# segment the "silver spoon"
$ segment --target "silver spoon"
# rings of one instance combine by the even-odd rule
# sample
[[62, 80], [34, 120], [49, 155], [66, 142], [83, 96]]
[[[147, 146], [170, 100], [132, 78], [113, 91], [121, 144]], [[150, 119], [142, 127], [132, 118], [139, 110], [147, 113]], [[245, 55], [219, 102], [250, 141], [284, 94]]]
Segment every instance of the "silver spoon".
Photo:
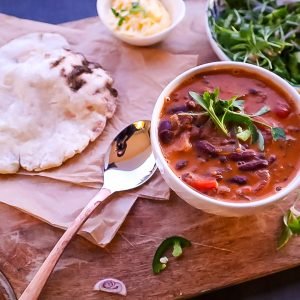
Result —
[[156, 169], [155, 160], [151, 150], [150, 135], [150, 121], [137, 121], [122, 130], [115, 138], [109, 148], [105, 156], [104, 179], [104, 184], [101, 190], [94, 196], [61, 237], [30, 283], [18, 300], [33, 300], [37, 299], [64, 250], [73, 237], [95, 209], [107, 199], [114, 192], [127, 190], [135, 188], [146, 182], [154, 173]]

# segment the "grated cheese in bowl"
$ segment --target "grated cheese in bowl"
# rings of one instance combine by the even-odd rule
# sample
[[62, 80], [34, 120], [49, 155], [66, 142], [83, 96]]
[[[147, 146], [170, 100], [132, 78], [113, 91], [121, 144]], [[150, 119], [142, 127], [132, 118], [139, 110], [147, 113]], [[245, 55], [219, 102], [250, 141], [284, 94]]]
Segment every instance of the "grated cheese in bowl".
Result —
[[138, 1], [124, 0], [114, 0], [111, 7], [110, 18], [111, 23], [115, 31], [117, 31], [121, 34], [132, 36], [150, 36], [160, 32], [170, 26], [172, 21], [170, 15], [162, 3], [158, 0], [142, 0]]

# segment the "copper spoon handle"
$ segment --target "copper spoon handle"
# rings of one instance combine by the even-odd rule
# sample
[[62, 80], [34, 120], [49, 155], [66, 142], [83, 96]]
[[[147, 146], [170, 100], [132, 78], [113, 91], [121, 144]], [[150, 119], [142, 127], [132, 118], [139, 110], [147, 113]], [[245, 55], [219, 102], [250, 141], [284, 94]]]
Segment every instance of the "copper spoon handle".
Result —
[[80, 228], [89, 217], [99, 204], [109, 197], [112, 193], [110, 190], [103, 188], [96, 194], [76, 218], [73, 222], [68, 228], [59, 240], [46, 259], [32, 280], [19, 299], [20, 300], [37, 300], [42, 290], [48, 279], [64, 250], [67, 246], [73, 237], [79, 230]]

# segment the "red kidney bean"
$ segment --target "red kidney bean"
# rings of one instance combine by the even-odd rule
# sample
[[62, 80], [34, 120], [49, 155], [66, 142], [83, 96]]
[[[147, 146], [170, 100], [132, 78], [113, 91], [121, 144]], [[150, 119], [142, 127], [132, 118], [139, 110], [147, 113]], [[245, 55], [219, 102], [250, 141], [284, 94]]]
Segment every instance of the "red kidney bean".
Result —
[[236, 175], [229, 179], [230, 182], [235, 183], [239, 185], [243, 185], [247, 183], [247, 177], [245, 176]]
[[205, 153], [213, 156], [217, 156], [218, 154], [217, 148], [213, 145], [207, 141], [205, 140], [198, 140], [195, 145], [198, 153], [201, 154], [201, 153]]
[[250, 162], [245, 162], [245, 163], [238, 166], [239, 170], [244, 171], [255, 171], [264, 168], [266, 168], [268, 165], [269, 164], [267, 160], [257, 159], [256, 160], [248, 161]]
[[252, 159], [256, 156], [256, 152], [253, 150], [244, 150], [246, 151], [238, 152], [234, 152], [228, 155], [228, 158], [234, 161], [247, 161]]
[[159, 124], [158, 130], [159, 132], [161, 131], [170, 130], [172, 129], [172, 125], [170, 121], [168, 120], [161, 120]]
[[167, 130], [159, 132], [159, 136], [160, 140], [163, 144], [170, 144], [172, 141], [174, 137], [174, 132], [169, 130]]
[[272, 154], [272, 156], [271, 154], [268, 160], [269, 164], [271, 164], [276, 161], [277, 158], [276, 155]]
[[221, 163], [223, 163], [227, 162], [227, 157], [225, 156], [220, 156], [220, 158], [219, 159]]
[[249, 94], [253, 95], [257, 95], [259, 93], [256, 89], [252, 88], [251, 87], [248, 91]]
[[188, 112], [188, 110], [189, 110], [187, 105], [185, 104], [176, 104], [178, 105], [171, 106], [167, 111], [168, 114], [172, 114], [182, 112]]
[[167, 120], [164, 120], [160, 121], [158, 129], [158, 134], [161, 142], [165, 144], [168, 144], [173, 140], [174, 136], [174, 132], [171, 130], [172, 128], [171, 122]]
[[187, 166], [188, 162], [187, 160], [180, 160], [176, 162], [175, 168], [176, 170], [180, 170]]

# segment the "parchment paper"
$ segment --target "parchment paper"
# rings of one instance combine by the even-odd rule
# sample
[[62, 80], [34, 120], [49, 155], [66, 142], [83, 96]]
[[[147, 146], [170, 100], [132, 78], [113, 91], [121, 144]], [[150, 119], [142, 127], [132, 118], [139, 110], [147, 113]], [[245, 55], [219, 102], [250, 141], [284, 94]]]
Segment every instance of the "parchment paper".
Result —
[[[118, 109], [114, 117], [109, 122], [103, 134], [82, 153], [69, 160], [62, 166], [52, 170], [36, 173], [21, 171], [16, 175], [6, 176], [0, 176], [0, 201], [24, 211], [56, 227], [66, 228], [95, 194], [102, 185], [102, 157], [114, 136], [123, 128], [132, 122], [141, 119], [150, 119], [153, 107], [158, 96], [165, 85], [180, 73], [196, 65], [198, 56], [189, 54], [177, 54], [160, 49], [160, 46], [149, 48], [140, 48], [129, 46], [117, 40], [105, 29], [97, 18], [87, 20], [89, 26], [85, 27], [84, 20], [80, 22], [82, 29], [77, 24], [76, 28], [72, 28], [72, 23], [64, 25], [64, 27], [20, 19], [0, 14], [0, 46], [12, 39], [30, 32], [55, 32], [64, 35], [71, 45], [73, 50], [83, 53], [88, 59], [99, 63], [111, 74], [115, 81], [114, 87], [119, 91]], [[147, 197], [153, 199], [168, 199], [170, 191], [158, 173], [149, 182], [140, 188], [130, 192], [125, 192], [114, 195], [112, 200], [102, 211], [98, 211], [86, 222], [79, 234], [100, 246], [104, 246], [110, 242], [123, 222], [138, 196]], [[182, 30], [187, 30], [183, 25]]]

